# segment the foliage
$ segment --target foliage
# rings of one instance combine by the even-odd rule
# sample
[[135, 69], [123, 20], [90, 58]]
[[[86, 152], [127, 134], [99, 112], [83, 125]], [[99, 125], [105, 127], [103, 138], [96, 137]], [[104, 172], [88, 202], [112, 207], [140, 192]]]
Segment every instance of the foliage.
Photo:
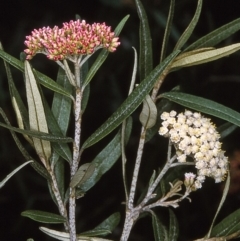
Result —
[[[71, 241], [83, 240], [106, 241], [115, 238], [125, 241], [131, 238], [131, 231], [140, 218], [150, 215], [154, 240], [181, 240], [181, 221], [171, 208], [181, 208], [182, 202], [188, 199], [197, 192], [204, 190], [205, 178], [214, 177], [216, 183], [227, 179], [220, 203], [206, 235], [197, 240], [229, 240], [239, 236], [239, 220], [240, 214], [238, 210], [231, 213], [216, 225], [214, 224], [226, 198], [230, 183], [230, 175], [225, 154], [219, 141], [221, 133], [223, 138], [230, 135], [240, 124], [240, 112], [203, 96], [198, 96], [188, 92], [181, 84], [173, 86], [171, 90], [165, 91], [164, 86], [168, 81], [168, 76], [173, 73], [179, 76], [184, 68], [209, 63], [237, 52], [240, 48], [239, 42], [222, 47], [214, 47], [240, 29], [239, 18], [209, 33], [192, 43], [188, 44], [199, 21], [201, 22], [202, 0], [197, 0], [195, 13], [185, 30], [178, 38], [174, 46], [170, 44], [170, 35], [174, 28], [175, 0], [171, 0], [158, 63], [154, 64], [155, 50], [152, 43], [151, 30], [147, 12], [140, 0], [135, 0], [136, 9], [139, 19], [139, 59], [135, 50], [135, 57], [131, 83], [128, 96], [102, 124], [98, 122], [98, 128], [86, 136], [83, 128], [91, 122], [86, 114], [91, 97], [89, 87], [95, 85], [94, 79], [109, 56], [109, 52], [115, 52], [119, 44], [119, 37], [130, 16], [123, 17], [113, 32], [106, 24], [95, 23], [91, 25], [80, 19], [63, 24], [62, 29], [56, 26], [34, 30], [26, 39], [25, 44], [27, 48], [19, 60], [6, 52], [0, 47], [0, 56], [4, 63], [8, 81], [9, 92], [18, 127], [10, 123], [4, 110], [0, 110], [3, 121], [0, 122], [0, 126], [10, 131], [16, 144], [26, 161], [8, 175], [1, 183], [1, 188], [17, 172], [28, 163], [43, 177], [48, 186], [50, 196], [56, 205], [59, 214], [45, 210], [26, 210], [20, 214], [38, 222], [49, 224], [63, 224], [64, 231], [57, 228], [40, 227], [40, 230], [48, 236], [58, 240]], [[92, 229], [79, 229], [78, 222], [84, 222], [88, 217], [82, 216], [76, 219], [76, 207], [86, 196], [92, 195], [103, 178], [108, 178], [109, 173], [117, 171], [113, 178], [121, 173], [125, 195], [125, 212], [122, 216], [117, 211], [107, 217]], [[145, 190], [138, 189], [139, 177], [142, 172], [140, 168], [147, 159], [144, 148], [154, 142], [158, 129], [160, 135], [169, 138], [167, 154], [162, 154], [162, 162], [157, 164], [151, 178], [146, 172]], [[59, 67], [56, 81], [34, 68], [30, 61], [38, 53], [44, 54]], [[12, 67], [22, 72], [27, 96], [23, 96], [16, 86], [12, 72]], [[129, 153], [128, 146], [141, 132], [135, 154]], [[213, 123], [198, 112], [203, 113], [224, 124], [219, 129], [220, 135]], [[143, 105], [137, 125], [135, 116], [141, 103]], [[114, 233], [120, 223], [124, 225], [117, 238]], [[92, 150], [96, 157], [86, 158], [85, 152]], [[136, 72], [139, 65], [139, 83], [134, 87], [137, 77]], [[105, 193], [103, 197], [94, 196], [98, 200], [107, 200]], [[114, 168], [120, 161], [122, 170]], [[184, 108], [189, 109], [178, 114], [175, 112]], [[134, 163], [133, 175], [128, 169]], [[108, 179], [107, 182], [114, 186], [114, 180]], [[168, 210], [167, 214], [157, 211], [163, 209]], [[98, 205], [104, 208], [104, 204], [99, 201]], [[106, 107], [101, 105], [100, 113]], [[34, 158], [28, 153], [33, 151]], [[112, 190], [107, 186], [107, 192]], [[152, 162], [151, 156], [148, 162]], [[95, 55], [99, 55], [93, 60]], [[51, 97], [49, 102], [49, 92]]]

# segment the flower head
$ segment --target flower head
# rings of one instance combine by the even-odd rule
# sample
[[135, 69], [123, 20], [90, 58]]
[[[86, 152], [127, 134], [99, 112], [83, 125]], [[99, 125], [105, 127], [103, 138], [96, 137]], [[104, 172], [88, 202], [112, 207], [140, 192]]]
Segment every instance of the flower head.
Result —
[[197, 177], [194, 186], [196, 189], [201, 188], [201, 184], [205, 181], [205, 176], [211, 177], [215, 179], [215, 182], [220, 182], [225, 179], [228, 169], [228, 158], [224, 154], [224, 153], [221, 149], [221, 144], [219, 141], [220, 136], [216, 129], [215, 125], [208, 119], [204, 117], [199, 113], [194, 113], [188, 110], [184, 112], [177, 115], [169, 114], [171, 113], [176, 113], [172, 111], [169, 113], [165, 112], [161, 114], [161, 118], [163, 121], [162, 126], [159, 130], [159, 134], [169, 138], [174, 145], [176, 149], [176, 153], [178, 162], [186, 162], [187, 156], [193, 157], [197, 171]]
[[79, 55], [86, 55], [91, 54], [100, 48], [104, 48], [111, 52], [115, 51], [119, 44], [118, 39], [108, 26], [104, 23], [100, 24], [101, 23], [88, 24], [83, 20], [77, 20], [75, 21], [71, 21], [68, 23], [63, 23], [62, 29], [56, 26], [52, 28], [48, 27], [44, 27], [37, 30], [33, 30], [31, 35], [26, 37], [26, 41], [24, 42], [27, 47], [28, 48], [24, 50], [27, 55], [27, 59], [31, 59], [34, 55], [38, 53], [42, 53], [46, 54], [48, 58], [55, 61], [74, 56]]

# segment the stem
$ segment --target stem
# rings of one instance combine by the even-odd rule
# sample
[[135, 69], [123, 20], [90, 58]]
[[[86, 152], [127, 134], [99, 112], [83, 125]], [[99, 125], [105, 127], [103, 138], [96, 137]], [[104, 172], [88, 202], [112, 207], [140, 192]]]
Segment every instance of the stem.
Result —
[[66, 223], [64, 224], [66, 232], [67, 231], [69, 230], [69, 226], [67, 212], [66, 208], [64, 204], [61, 196], [60, 193], [57, 182], [55, 175], [52, 169], [50, 168], [48, 171], [50, 175], [52, 180], [51, 185], [52, 190], [55, 196], [58, 206], [60, 214], [64, 217], [65, 217], [66, 221]]
[[[71, 180], [77, 171], [79, 162], [80, 152], [80, 145], [81, 125], [81, 115], [82, 115], [81, 111], [82, 91], [79, 86], [80, 84], [80, 68], [76, 63], [75, 65], [75, 77], [78, 87], [76, 87], [76, 99], [74, 108], [75, 112], [75, 130], [73, 148], [73, 160], [71, 164], [70, 170], [71, 174]], [[69, 208], [69, 216], [70, 236], [70, 241], [77, 241], [76, 232], [76, 223], [75, 219], [76, 211], [75, 213], [76, 203], [76, 199], [75, 188], [70, 187]]]
[[128, 204], [128, 208], [130, 211], [133, 207], [134, 199], [136, 190], [136, 186], [138, 178], [139, 171], [142, 157], [144, 144], [145, 143], [146, 129], [143, 127], [142, 126], [141, 133], [137, 154], [136, 161], [134, 169], [134, 171], [131, 186], [129, 198]]

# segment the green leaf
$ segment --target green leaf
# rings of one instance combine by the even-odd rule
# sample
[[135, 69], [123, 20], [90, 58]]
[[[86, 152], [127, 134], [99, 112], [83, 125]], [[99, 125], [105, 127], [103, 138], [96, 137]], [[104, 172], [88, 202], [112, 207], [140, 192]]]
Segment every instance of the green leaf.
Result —
[[19, 133], [34, 137], [34, 138], [38, 138], [44, 140], [52, 142], [61, 142], [65, 143], [69, 142], [73, 142], [73, 139], [69, 137], [65, 137], [57, 136], [46, 133], [36, 131], [24, 130], [23, 130], [19, 128], [13, 127], [10, 125], [5, 124], [1, 122], [0, 121], [0, 126], [1, 126], [8, 129], [13, 131]]
[[140, 56], [139, 60], [140, 76], [140, 81], [141, 81], [151, 72], [153, 68], [152, 59], [152, 41], [147, 16], [143, 6], [140, 0], [135, 0], [136, 6], [137, 6], [137, 10], [140, 21], [140, 29], [139, 33], [140, 41]]
[[53, 224], [62, 223], [66, 222], [66, 219], [60, 215], [47, 212], [36, 210], [28, 210], [21, 213], [22, 216], [27, 217], [35, 221], [43, 223], [48, 223]]
[[214, 217], [211, 225], [207, 235], [207, 238], [209, 238], [211, 234], [213, 226], [218, 215], [225, 201], [229, 190], [230, 184], [230, 172], [228, 172], [228, 174], [227, 178], [223, 192], [222, 197], [217, 210]]
[[[19, 109], [19, 110], [23, 123], [25, 126], [25, 127], [29, 129], [28, 113], [26, 108], [17, 89], [13, 80], [13, 79], [10, 68], [9, 64], [5, 61], [4, 62], [4, 63], [7, 75], [8, 83], [9, 87], [9, 91], [11, 98], [12, 102], [15, 112], [16, 114], [16, 112], [13, 101], [14, 101], [14, 97]], [[4, 50], [3, 49], [0, 41], [0, 50]]]
[[[38, 79], [40, 84], [41, 84], [47, 88], [64, 95], [72, 99], [73, 99], [72, 95], [65, 90], [64, 88], [59, 85], [53, 80], [47, 76], [33, 69], [34, 74], [36, 74], [37, 78]], [[0, 57], [11, 65], [23, 72], [24, 72], [24, 64], [19, 60], [0, 49]]]
[[219, 237], [231, 234], [240, 230], [240, 209], [237, 209], [237, 210], [233, 212], [225, 218], [213, 228], [211, 233], [211, 237]]
[[[44, 227], [40, 227], [39, 229], [43, 232], [51, 237], [52, 237], [58, 240], [65, 241], [70, 241], [70, 237], [69, 233], [56, 231], [56, 230], [49, 229]], [[81, 235], [77, 235], [77, 241], [111, 241], [113, 240], [104, 239], [96, 237], [89, 237]]]
[[102, 139], [122, 123], [124, 119], [125, 119], [131, 115], [137, 107], [141, 104], [143, 100], [150, 91], [161, 74], [169, 64], [175, 58], [179, 52], [180, 51], [176, 51], [169, 56], [152, 71], [133, 91], [117, 110], [117, 111], [113, 113], [111, 117], [91, 135], [84, 143], [82, 147], [84, 149], [92, 145]]
[[171, 239], [168, 239], [167, 230], [165, 226], [163, 226], [163, 225], [158, 218], [154, 212], [151, 212], [152, 216], [152, 223], [154, 234], [155, 241], [166, 241]]
[[168, 42], [171, 30], [174, 13], [175, 1], [176, 0], [171, 0], [170, 5], [170, 7], [167, 21], [165, 29], [164, 36], [162, 44], [160, 60], [161, 63], [164, 58], [165, 58]]
[[[81, 190], [84, 192], [88, 191], [91, 187], [92, 187], [99, 181], [103, 174], [107, 172], [114, 164], [119, 158], [121, 154], [121, 137], [120, 130], [117, 134], [107, 146], [96, 156], [92, 162], [95, 166], [95, 170], [92, 176], [84, 183], [80, 186]], [[127, 122], [127, 123], [125, 131], [125, 142], [126, 144], [129, 139], [130, 135], [132, 126], [132, 120], [130, 117]]]
[[218, 127], [217, 130], [220, 134], [221, 135], [221, 139], [222, 139], [228, 136], [229, 135], [239, 127], [230, 123], [226, 122], [226, 123]]
[[111, 231], [104, 229], [101, 229], [97, 230], [91, 230], [84, 232], [80, 233], [79, 235], [90, 237], [97, 236], [104, 236], [112, 233], [111, 232]]
[[238, 126], [240, 126], [240, 113], [237, 112], [223, 105], [217, 103], [211, 100], [196, 96], [188, 94], [177, 92], [166, 92], [168, 93], [163, 93], [161, 96], [168, 99], [181, 105], [198, 111], [204, 113], [214, 116], [227, 121]]
[[95, 168], [95, 164], [93, 163], [86, 163], [82, 165], [81, 165], [71, 180], [70, 185], [71, 188], [75, 188], [75, 187], [80, 185], [85, 182], [93, 175]]
[[229, 23], [224, 25], [208, 34], [199, 39], [195, 42], [186, 48], [183, 52], [188, 51], [200, 48], [209, 47], [215, 46], [216, 45], [230, 36], [236, 32], [240, 29], [240, 18], [237, 19]]
[[27, 162], [26, 162], [21, 165], [9, 174], [6, 176], [7, 177], [3, 179], [0, 183], [0, 188], [2, 188], [9, 179], [21, 169], [28, 164], [34, 161], [29, 161]]
[[143, 101], [143, 108], [139, 118], [142, 125], [144, 127], [147, 129], [148, 129], [154, 126], [156, 122], [157, 118], [157, 109], [155, 103], [154, 103], [149, 95], [147, 95], [145, 99]]
[[[67, 98], [67, 97], [56, 92], [54, 94], [52, 105], [52, 112], [60, 128], [63, 135], [65, 136], [69, 125], [71, 109], [72, 102], [71, 99]], [[72, 91], [72, 87], [68, 80], [64, 70], [63, 69], [59, 67], [59, 69], [57, 79], [57, 83], [63, 87], [66, 90], [71, 93]]]
[[[197, 65], [213, 61], [229, 55], [239, 50], [240, 50], [240, 43], [236, 43], [238, 44], [233, 44], [228, 46], [216, 49], [210, 49], [210, 50], [198, 53], [194, 53], [191, 55], [181, 58], [181, 56], [179, 56], [179, 59], [173, 62], [175, 63], [172, 64], [172, 68], [187, 67], [195, 65]], [[184, 53], [182, 54], [187, 54], [185, 53]]]
[[[46, 101], [44, 103], [45, 112], [46, 112], [47, 121], [50, 132], [54, 134], [54, 135], [65, 136], [68, 128], [70, 119], [71, 107], [72, 103], [70, 99], [60, 94], [55, 92], [52, 104], [52, 112], [50, 109]], [[72, 160], [72, 154], [68, 145], [67, 144], [59, 143], [56, 143], [51, 145], [54, 149], [61, 157], [69, 162]], [[72, 93], [72, 87], [69, 82], [65, 73], [60, 67], [59, 69], [57, 79], [57, 83], [62, 86], [67, 90]], [[56, 163], [57, 159], [58, 159], [58, 155], [54, 155], [52, 159], [52, 161]]]
[[168, 240], [171, 241], [177, 241], [179, 231], [178, 222], [176, 217], [174, 213], [170, 208], [169, 210], [170, 221], [169, 228], [169, 236]]
[[[95, 61], [91, 67], [87, 75], [85, 81], [84, 79], [83, 87], [81, 88], [85, 89], [86, 85], [87, 86], [103, 63], [106, 59], [109, 53], [110, 52], [104, 49], [100, 52], [100, 53]], [[118, 36], [120, 33], [127, 20], [129, 17], [129, 15], [126, 15], [121, 21], [116, 28], [114, 32], [115, 32], [115, 36]]]
[[[37, 84], [36, 80], [33, 73], [30, 65], [28, 61], [25, 61], [25, 71], [26, 87], [26, 91], [29, 113], [29, 117], [30, 129], [33, 130], [48, 133], [48, 128], [45, 114], [42, 100]], [[50, 158], [51, 154], [51, 146], [49, 141], [43, 140], [37, 138], [33, 138], [34, 147], [37, 153], [41, 158], [42, 156], [41, 161], [45, 164], [43, 165], [47, 166], [47, 163]]]
[[[87, 85], [84, 89], [83, 93], [82, 102], [82, 106], [81, 108], [83, 113], [85, 110], [89, 99], [90, 91], [90, 85]], [[80, 70], [80, 74], [82, 82], [83, 84], [85, 80], [89, 70], [88, 69], [88, 61], [87, 61], [81, 66]]]
[[190, 23], [178, 41], [174, 49], [174, 50], [181, 49], [190, 37], [193, 31], [194, 30], [199, 18], [201, 12], [202, 6], [202, 0], [198, 0], [197, 8], [194, 16]]
[[[29, 161], [31, 160], [34, 161], [29, 164], [41, 175], [48, 180], [51, 179], [49, 174], [45, 168], [32, 158], [23, 146], [19, 140], [15, 132], [10, 129], [10, 132], [16, 144], [20, 151], [23, 155], [26, 160]], [[9, 127], [11, 127], [11, 125], [6, 115], [2, 109], [1, 107], [0, 109], [0, 113], [2, 116], [4, 120], [7, 124], [6, 126]], [[1, 122], [0, 125], [1, 127]]]
[[121, 213], [117, 212], [111, 215], [101, 223], [93, 229], [93, 231], [102, 230], [109, 230], [106, 233], [101, 235], [102, 236], [104, 236], [110, 233], [116, 228], [120, 221], [120, 214]]

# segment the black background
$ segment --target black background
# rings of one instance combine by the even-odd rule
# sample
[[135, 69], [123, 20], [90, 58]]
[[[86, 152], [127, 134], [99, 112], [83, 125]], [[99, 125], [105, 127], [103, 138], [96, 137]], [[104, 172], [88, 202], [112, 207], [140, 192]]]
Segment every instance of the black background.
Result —
[[[88, 0], [50, 1], [31, 0], [17, 1], [9, 0], [0, 2], [0, 39], [6, 52], [18, 58], [20, 53], [24, 48], [25, 36], [30, 34], [33, 29], [48, 26], [60, 25], [72, 19], [78, 14], [89, 23], [98, 22], [105, 22], [114, 29], [123, 17], [130, 13], [130, 17], [120, 36], [121, 45], [115, 53], [111, 54], [94, 79], [91, 85], [91, 95], [87, 110], [84, 115], [82, 139], [89, 135], [114, 112], [127, 95], [133, 63], [133, 56], [132, 45], [138, 49], [138, 34], [139, 22], [134, 3], [130, 0]], [[58, 212], [48, 193], [48, 188], [45, 180], [34, 171], [31, 167], [27, 166], [6, 184], [0, 191], [0, 240], [25, 240], [31, 237], [36, 241], [51, 240], [38, 230], [39, 224], [20, 216], [21, 212], [28, 209], [36, 209], [53, 212]], [[232, 56], [204, 65], [181, 70], [170, 75], [163, 86], [163, 91], [167, 91], [179, 84], [187, 92], [215, 100], [240, 112], [239, 80], [240, 76], [239, 60], [240, 56], [237, 52]], [[112, 172], [106, 174], [98, 184], [88, 192], [84, 198], [78, 200], [77, 217], [78, 233], [92, 228], [115, 211], [120, 211], [124, 219], [124, 195], [121, 177], [121, 161], [114, 165]], [[192, 195], [192, 204], [185, 200], [175, 212], [179, 218], [180, 234], [179, 240], [190, 240], [204, 236], [207, 232], [221, 196], [221, 185], [215, 185], [211, 180], [206, 182], [205, 187]], [[239, 17], [240, 13], [239, 1], [233, 0], [205, 0], [199, 22], [188, 44], [220, 26]], [[164, 32], [164, 23], [161, 19], [166, 19], [169, 1], [153, 0], [143, 0], [149, 19], [153, 41], [154, 67], [158, 63], [162, 37]], [[21, 164], [24, 160], [14, 143], [9, 132], [1, 128], [0, 133], [0, 179], [2, 180], [8, 173]], [[139, 184], [139, 194], [145, 186], [151, 174], [153, 169], [159, 168], [165, 154], [158, 153], [159, 146], [164, 140], [157, 137], [150, 142], [146, 148]], [[170, 38], [168, 53], [173, 48], [179, 36], [185, 29], [195, 11], [196, 1], [186, 0], [177, 0], [174, 21], [174, 32]], [[0, 62], [0, 105], [7, 114], [12, 124], [16, 125], [8, 93], [7, 81], [3, 66]], [[134, 229], [130, 240], [153, 240], [150, 216], [140, 220]], [[130, 141], [127, 149], [128, 161], [128, 176], [131, 176], [139, 134], [138, 112], [134, 117], [134, 123], [133, 136]], [[57, 68], [56, 64], [48, 60], [43, 56], [36, 56], [32, 62], [33, 66], [51, 77], [56, 78]], [[228, 197], [220, 216], [220, 219], [239, 207], [240, 201], [237, 193]], [[224, 147], [229, 155], [239, 148], [239, 132], [237, 129], [232, 135], [224, 140]], [[89, 162], [108, 142], [112, 138], [112, 134], [97, 145], [86, 152], [83, 159]], [[15, 82], [21, 92], [24, 96], [24, 84], [22, 74], [12, 68]], [[218, 46], [239, 42], [240, 34], [236, 33]], [[121, 220], [120, 225], [109, 238], [118, 240], [123, 224]], [[168, 216], [165, 208], [159, 208], [156, 212]], [[57, 225], [49, 227], [60, 230], [63, 226]], [[217, 125], [223, 124], [221, 120], [216, 119]], [[51, 103], [51, 93], [47, 92]], [[168, 223], [167, 217], [163, 222]]]

